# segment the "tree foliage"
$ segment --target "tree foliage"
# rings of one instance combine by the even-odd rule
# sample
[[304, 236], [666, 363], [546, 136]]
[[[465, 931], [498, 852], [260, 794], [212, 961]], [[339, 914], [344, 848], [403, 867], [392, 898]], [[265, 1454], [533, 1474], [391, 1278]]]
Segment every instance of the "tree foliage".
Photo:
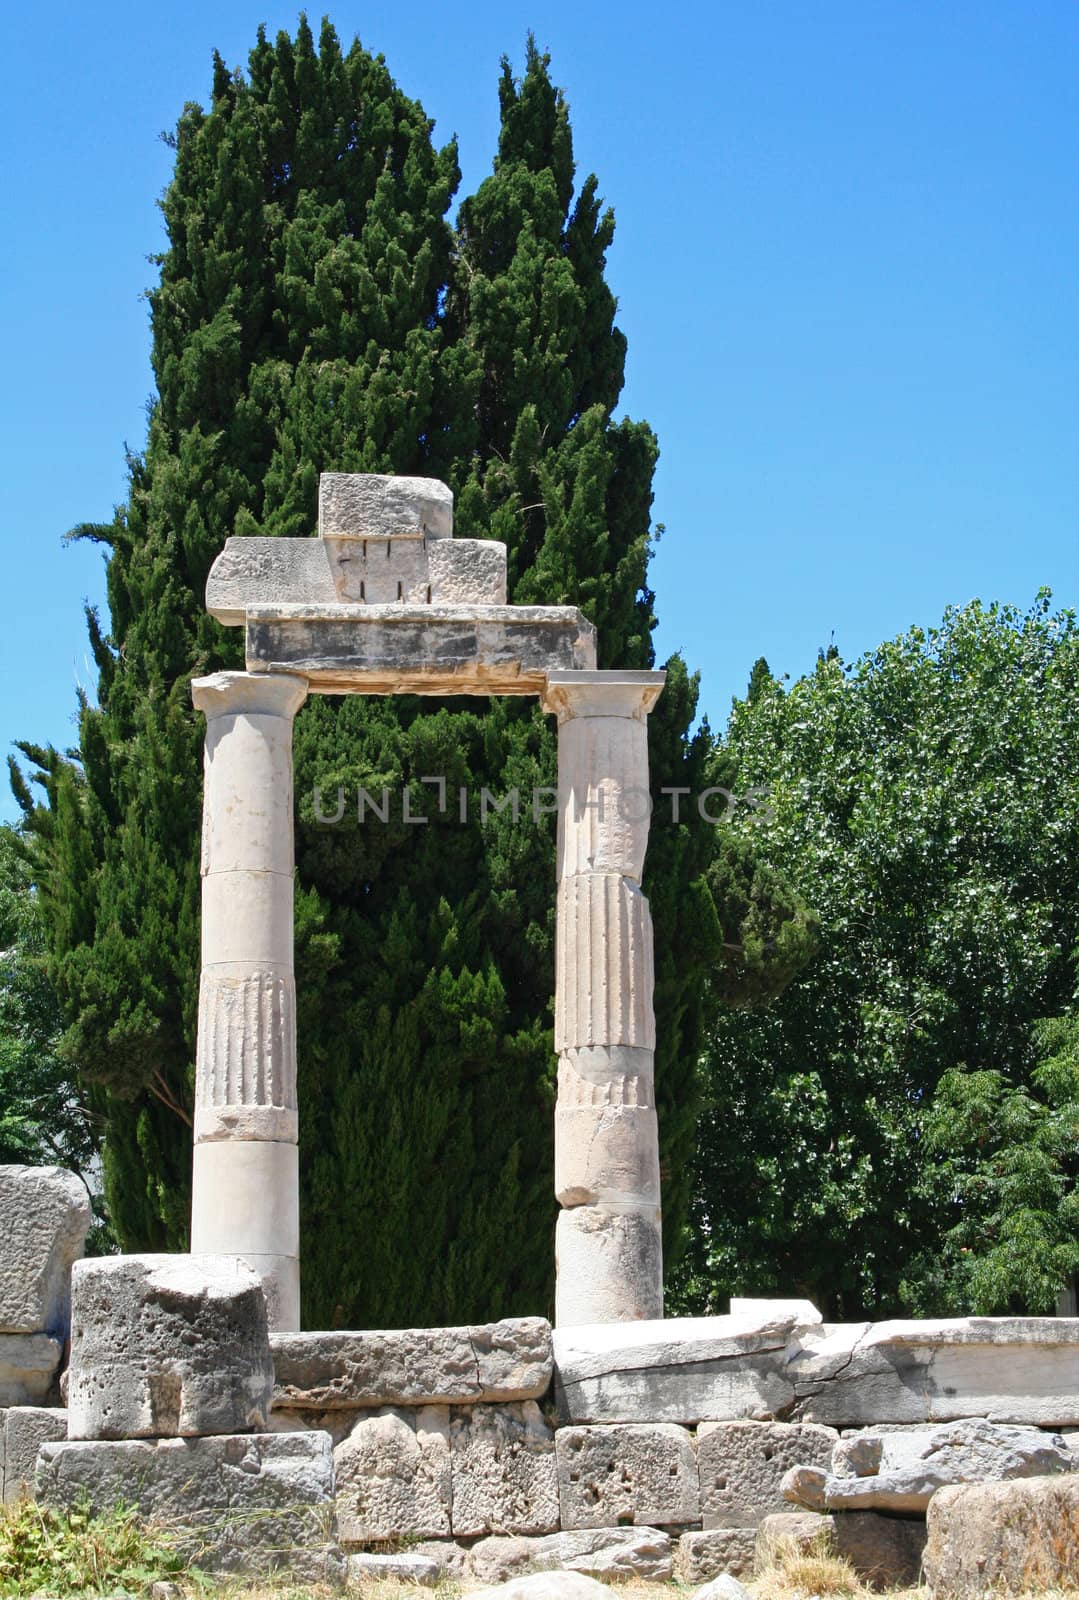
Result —
[[755, 672], [753, 694], [734, 708], [725, 746], [737, 789], [768, 788], [768, 805], [732, 817], [731, 827], [754, 841], [762, 864], [787, 871], [820, 916], [818, 955], [770, 1009], [720, 1013], [708, 1051], [709, 1101], [698, 1143], [691, 1254], [679, 1283], [683, 1305], [717, 1302], [724, 1292], [805, 1292], [835, 1316], [1047, 1306], [1074, 1259], [1074, 1221], [1065, 1148], [1076, 1111], [1070, 1061], [1049, 1023], [1037, 1037], [1049, 1057], [1039, 1068], [1031, 1034], [1039, 1018], [1067, 1016], [1076, 979], [1070, 957], [1079, 939], [1079, 636], [1072, 613], [1052, 614], [1044, 593], [1028, 614], [974, 603], [948, 612], [939, 630], [911, 630], [848, 668], [829, 655], [789, 690]]
[[93, 1194], [98, 1133], [94, 1113], [77, 1076], [57, 1052], [64, 1021], [47, 973], [46, 941], [38, 899], [33, 889], [23, 841], [15, 829], [0, 826], [0, 1164], [61, 1165], [79, 1174]]

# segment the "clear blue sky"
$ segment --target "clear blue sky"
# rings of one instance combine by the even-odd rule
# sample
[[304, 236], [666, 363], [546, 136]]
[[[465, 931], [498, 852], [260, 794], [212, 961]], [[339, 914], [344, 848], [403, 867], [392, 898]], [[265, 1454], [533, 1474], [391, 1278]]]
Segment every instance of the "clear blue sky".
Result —
[[[464, 194], [486, 175], [495, 146], [499, 55], [521, 62], [531, 26], [570, 99], [579, 173], [594, 170], [619, 222], [608, 270], [630, 346], [625, 409], [652, 422], [662, 447], [654, 516], [668, 527], [652, 571], [661, 614], [660, 655], [680, 647], [703, 675], [703, 708], [720, 724], [758, 654], [796, 676], [833, 637], [846, 658], [973, 595], [1027, 604], [1045, 583], [1063, 605], [1079, 601], [1079, 9], [1073, 3], [930, 0], [684, 4], [377, 1], [330, 12], [346, 42], [357, 32], [437, 121], [436, 135], [460, 135]], [[80, 6], [64, 2], [35, 17], [27, 6], [7, 8], [3, 146], [7, 153], [0, 281], [4, 312], [2, 531], [7, 582], [0, 737], [70, 742], [76, 683], [94, 687], [80, 607], [103, 596], [100, 553], [59, 543], [72, 523], [106, 518], [124, 494], [123, 443], [142, 446], [150, 384], [146, 257], [164, 243], [155, 201], [169, 178], [170, 153], [157, 138], [189, 99], [207, 100], [212, 47], [243, 64], [259, 23], [294, 28], [298, 10], [257, 0]]]

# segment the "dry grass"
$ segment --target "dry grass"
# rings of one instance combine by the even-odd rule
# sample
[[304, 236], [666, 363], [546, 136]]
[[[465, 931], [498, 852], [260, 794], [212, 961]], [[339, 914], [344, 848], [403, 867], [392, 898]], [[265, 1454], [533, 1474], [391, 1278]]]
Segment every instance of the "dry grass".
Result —
[[824, 1596], [859, 1597], [869, 1593], [850, 1564], [835, 1552], [829, 1530], [825, 1529], [809, 1542], [780, 1537], [768, 1543], [758, 1542], [757, 1573], [752, 1588], [759, 1600], [823, 1600]]

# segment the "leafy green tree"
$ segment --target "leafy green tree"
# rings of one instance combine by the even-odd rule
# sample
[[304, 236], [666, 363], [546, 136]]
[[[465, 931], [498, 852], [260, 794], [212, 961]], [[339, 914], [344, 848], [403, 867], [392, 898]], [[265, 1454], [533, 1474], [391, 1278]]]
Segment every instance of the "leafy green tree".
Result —
[[[755, 673], [756, 694], [734, 708], [725, 746], [738, 792], [766, 787], [769, 805], [733, 814], [731, 828], [752, 840], [761, 864], [787, 871], [820, 916], [819, 953], [770, 1009], [720, 1013], [708, 1048], [709, 1100], [698, 1141], [691, 1250], [678, 1283], [682, 1304], [695, 1307], [744, 1290], [805, 1292], [833, 1316], [894, 1315], [906, 1306], [942, 1310], [1020, 1301], [1045, 1307], [1048, 1280], [1063, 1275], [1070, 1257], [1071, 1203], [1055, 1151], [1073, 1113], [1071, 1086], [1061, 1065], [1032, 1078], [1031, 1029], [1038, 1018], [1067, 1014], [1075, 980], [1069, 956], [1079, 937], [1079, 635], [1072, 612], [1052, 616], [1044, 593], [1028, 615], [975, 603], [948, 612], [939, 630], [907, 632], [848, 668], [827, 655], [789, 691]], [[973, 1190], [987, 1178], [983, 1162], [962, 1182], [941, 1128], [966, 1103], [955, 1137], [997, 1108], [1012, 1131], [999, 1135], [1014, 1167], [972, 1207]], [[1031, 1211], [1054, 1217], [1029, 1280], [1002, 1270], [1008, 1230], [1029, 1230]], [[964, 1247], [987, 1261], [965, 1277], [932, 1270], [948, 1239], [949, 1261]], [[1019, 1131], [1026, 1116], [1042, 1131], [1027, 1153]], [[975, 1218], [997, 1216], [996, 1235], [979, 1236]], [[1033, 1198], [1021, 1204], [1024, 1174]]]
[[[110, 524], [74, 530], [107, 545], [110, 626], [88, 619], [100, 675], [97, 703], [82, 706], [78, 759], [25, 745], [46, 792], [43, 806], [23, 800], [37, 840], [36, 871], [67, 1028], [59, 1048], [106, 1105], [105, 1175], [111, 1208], [125, 1246], [182, 1247], [186, 1239], [197, 961], [201, 725], [189, 707], [191, 675], [241, 664], [241, 640], [205, 615], [201, 598], [209, 566], [229, 533], [298, 536], [314, 531], [319, 471], [386, 471], [440, 476], [455, 489], [458, 532], [507, 542], [512, 600], [578, 604], [598, 626], [604, 666], [650, 667], [655, 614], [647, 577], [655, 439], [646, 424], [615, 418], [626, 350], [603, 269], [614, 226], [592, 176], [576, 187], [568, 109], [531, 41], [522, 79], [502, 65], [499, 150], [492, 174], [462, 205], [456, 233], [444, 218], [458, 179], [455, 146], [433, 147], [430, 121], [357, 42], [344, 54], [329, 23], [316, 44], [304, 20], [295, 36], [259, 37], [245, 77], [216, 60], [211, 109], [188, 105], [175, 132], [175, 175], [163, 201], [168, 244], [150, 300], [156, 389], [145, 452], [131, 459], [129, 496]], [[297, 718], [297, 952], [305, 1321], [310, 1325], [455, 1321], [549, 1308], [552, 1271], [553, 822], [499, 812], [463, 825], [421, 780], [443, 775], [449, 795], [531, 791], [555, 778], [555, 731], [532, 703], [314, 698]], [[696, 1071], [721, 927], [736, 945], [750, 905], [717, 908], [707, 876], [717, 833], [696, 816], [656, 829], [647, 872], [657, 930], [658, 1077], [671, 1251], [683, 1235], [696, 1108]], [[655, 785], [704, 786], [713, 754], [707, 725], [695, 730], [697, 684], [676, 657], [650, 732]], [[396, 797], [386, 824], [358, 817], [357, 788]], [[759, 898], [761, 878], [743, 861], [739, 888]], [[398, 807], [403, 790], [425, 823], [408, 825]], [[327, 825], [339, 788], [349, 799], [341, 823]], [[762, 966], [756, 911], [747, 964]]]
[[1030, 1040], [1037, 1063], [1024, 1082], [996, 1069], [951, 1069], [943, 1074], [924, 1122], [926, 1151], [940, 1164], [937, 1186], [946, 1190], [946, 1229], [939, 1250], [919, 1254], [911, 1265], [904, 1298], [920, 1314], [934, 1315], [942, 1309], [978, 1315], [1018, 1312], [1052, 1315], [1062, 1289], [1079, 1270], [1079, 1019], [1073, 1014], [1039, 1021]]
[[31, 883], [23, 846], [16, 829], [0, 826], [0, 1164], [60, 1165], [78, 1173], [93, 1194], [98, 1135], [95, 1116], [75, 1075], [56, 1049], [64, 1026], [60, 1009], [47, 975], [46, 944], [39, 903]]

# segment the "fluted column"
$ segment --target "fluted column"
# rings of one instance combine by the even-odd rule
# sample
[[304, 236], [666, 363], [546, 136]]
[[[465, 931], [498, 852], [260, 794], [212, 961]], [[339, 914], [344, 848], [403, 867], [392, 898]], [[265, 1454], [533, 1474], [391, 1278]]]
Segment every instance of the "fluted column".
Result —
[[562, 1209], [556, 1228], [556, 1324], [563, 1326], [663, 1316], [660, 1184], [653, 1078], [655, 1035], [653, 1004], [654, 965], [651, 916], [641, 885], [650, 814], [646, 717], [662, 689], [663, 672], [566, 671], [549, 674], [544, 708], [557, 714], [559, 791], [555, 1043], [559, 1056], [555, 1135], [555, 1187]]
[[193, 704], [206, 715], [202, 872], [202, 955], [196, 1069], [191, 1251], [242, 1255], [263, 1278], [273, 1330], [299, 1329], [299, 1236], [295, 1000], [293, 952], [293, 821], [292, 720], [307, 695], [307, 681], [295, 676], [227, 672], [193, 681]]

